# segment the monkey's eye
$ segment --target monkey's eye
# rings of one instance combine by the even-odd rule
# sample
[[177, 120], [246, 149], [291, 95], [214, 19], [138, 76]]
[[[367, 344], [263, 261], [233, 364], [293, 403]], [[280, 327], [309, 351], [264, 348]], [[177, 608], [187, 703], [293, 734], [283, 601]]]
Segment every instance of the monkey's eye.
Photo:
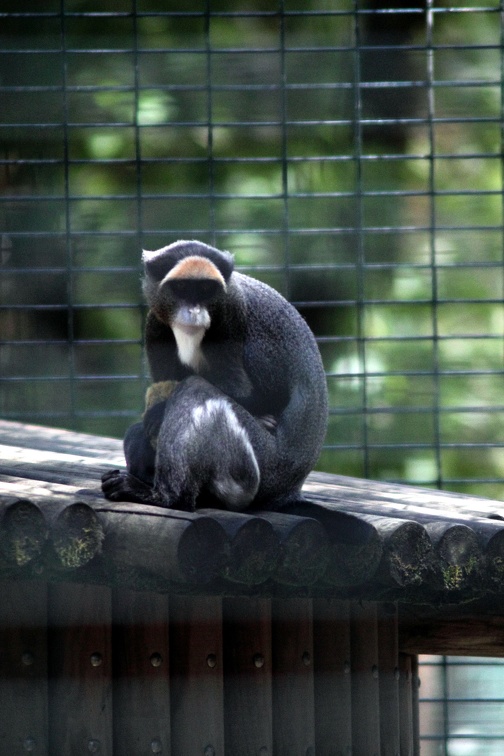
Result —
[[180, 300], [191, 303], [200, 303], [210, 301], [222, 288], [219, 281], [208, 279], [199, 279], [191, 278], [185, 279], [179, 278], [175, 278], [169, 281], [169, 285], [173, 295]]

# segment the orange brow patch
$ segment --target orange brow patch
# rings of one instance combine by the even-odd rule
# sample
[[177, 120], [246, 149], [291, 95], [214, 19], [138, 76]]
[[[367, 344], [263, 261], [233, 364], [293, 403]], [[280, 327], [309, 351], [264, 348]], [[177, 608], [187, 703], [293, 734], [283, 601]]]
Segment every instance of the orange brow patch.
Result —
[[184, 258], [172, 268], [166, 276], [166, 281], [174, 278], [191, 279], [209, 279], [218, 280], [225, 288], [225, 282], [223, 276], [215, 265], [206, 258], [197, 256], [189, 256]]

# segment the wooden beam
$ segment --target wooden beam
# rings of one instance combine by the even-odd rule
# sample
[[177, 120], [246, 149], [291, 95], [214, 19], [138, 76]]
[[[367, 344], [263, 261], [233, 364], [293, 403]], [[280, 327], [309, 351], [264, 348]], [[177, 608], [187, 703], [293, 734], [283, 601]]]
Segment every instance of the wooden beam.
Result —
[[272, 602], [272, 660], [273, 682], [273, 753], [288, 756], [304, 756], [315, 752], [314, 689], [314, 662], [312, 612], [312, 603], [310, 599], [299, 599], [277, 599]]
[[170, 655], [171, 699], [172, 754], [202, 754], [220, 756], [224, 755], [224, 707], [223, 674], [222, 603], [221, 598], [172, 596], [170, 600]]
[[118, 589], [113, 592], [113, 658], [114, 680], [113, 698], [114, 714], [114, 752], [123, 756], [136, 756], [140, 754], [159, 753], [168, 756], [171, 752], [169, 649], [169, 600], [167, 596], [154, 593], [135, 592], [125, 589]]
[[111, 591], [107, 587], [62, 583], [49, 586], [49, 634], [50, 724], [49, 754], [98, 753], [102, 756], [113, 756], [112, 705], [111, 603]]
[[271, 619], [271, 603], [269, 599], [235, 598], [223, 600], [224, 637], [223, 641], [225, 686], [224, 690], [225, 712], [225, 756], [238, 756], [242, 754], [273, 754]]
[[48, 737], [47, 588], [45, 583], [18, 581], [1, 581], [0, 589], [0, 751], [6, 754], [33, 752], [42, 756], [49, 754]]
[[444, 618], [440, 616], [417, 618], [409, 617], [403, 618], [400, 624], [399, 645], [402, 652], [413, 654], [422, 654], [476, 656], [504, 657], [504, 617], [468, 615], [454, 618]]
[[336, 753], [346, 754], [351, 752], [352, 742], [351, 677], [350, 608], [350, 603], [346, 601], [319, 599], [314, 601], [313, 610], [314, 663], [315, 677], [314, 682], [316, 741], [316, 755], [321, 756], [332, 756]]

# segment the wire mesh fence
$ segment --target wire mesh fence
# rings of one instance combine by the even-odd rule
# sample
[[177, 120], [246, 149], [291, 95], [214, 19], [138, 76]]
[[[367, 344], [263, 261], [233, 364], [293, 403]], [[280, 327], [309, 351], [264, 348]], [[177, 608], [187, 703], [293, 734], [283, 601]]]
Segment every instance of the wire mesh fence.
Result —
[[331, 406], [327, 443], [318, 467], [328, 471], [439, 487], [502, 498], [504, 478], [503, 370], [504, 366], [502, 135], [503, 95], [503, 9], [501, 1], [411, 0], [257, 0], [248, 3], [225, 0], [48, 0], [41, 6], [25, 0], [3, 0], [0, 9], [0, 416], [118, 436], [141, 413], [147, 377], [142, 354], [143, 308], [140, 291], [140, 249], [160, 247], [179, 238], [196, 238], [233, 251], [239, 268], [273, 285], [294, 302], [317, 335], [327, 373]]

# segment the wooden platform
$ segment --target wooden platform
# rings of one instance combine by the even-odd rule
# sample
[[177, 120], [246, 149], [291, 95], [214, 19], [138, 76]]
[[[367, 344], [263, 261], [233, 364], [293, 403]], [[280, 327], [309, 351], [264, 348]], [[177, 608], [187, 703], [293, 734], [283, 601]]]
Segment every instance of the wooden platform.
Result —
[[305, 484], [306, 501], [290, 513], [235, 514], [212, 509], [190, 514], [147, 506], [106, 502], [98, 485], [102, 471], [123, 465], [121, 443], [115, 440], [0, 421], [0, 753], [32, 753], [60, 756], [93, 753], [135, 756], [154, 753], [240, 756], [244, 754], [328, 755], [418, 754], [417, 652], [503, 655], [504, 508], [501, 502], [316, 473]]

